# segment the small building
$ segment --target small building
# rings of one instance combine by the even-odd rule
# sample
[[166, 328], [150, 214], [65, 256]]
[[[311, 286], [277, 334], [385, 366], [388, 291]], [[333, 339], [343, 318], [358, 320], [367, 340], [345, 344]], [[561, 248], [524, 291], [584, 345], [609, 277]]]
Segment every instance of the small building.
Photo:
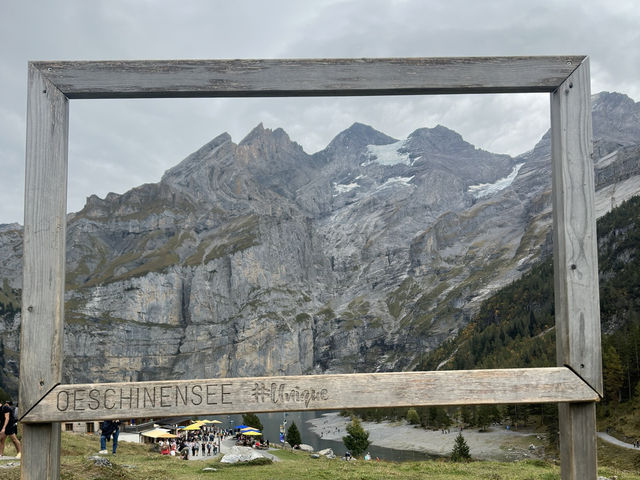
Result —
[[66, 422], [62, 423], [62, 431], [74, 433], [82, 433], [91, 434], [99, 432], [100, 425], [100, 421], [88, 421], [84, 422]]

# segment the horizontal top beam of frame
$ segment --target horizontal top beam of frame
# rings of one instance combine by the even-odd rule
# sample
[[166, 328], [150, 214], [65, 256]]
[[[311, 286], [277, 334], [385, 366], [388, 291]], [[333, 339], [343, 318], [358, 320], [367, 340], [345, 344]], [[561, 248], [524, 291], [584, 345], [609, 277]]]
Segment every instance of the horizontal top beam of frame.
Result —
[[150, 417], [156, 418], [179, 415], [195, 415], [312, 410], [330, 410], [360, 408], [513, 403], [597, 402], [599, 396], [570, 369], [563, 367], [553, 368], [378, 373], [209, 379], [148, 382], [69, 385], [59, 385], [46, 395], [41, 402], [23, 417], [22, 421], [28, 423], [87, 420], [113, 418]]
[[537, 57], [501, 57], [334, 59], [228, 60], [99, 61], [31, 62], [34, 67], [70, 99], [204, 97], [271, 97], [403, 95], [485, 93], [550, 92], [561, 84], [586, 57], [582, 56], [541, 56]]

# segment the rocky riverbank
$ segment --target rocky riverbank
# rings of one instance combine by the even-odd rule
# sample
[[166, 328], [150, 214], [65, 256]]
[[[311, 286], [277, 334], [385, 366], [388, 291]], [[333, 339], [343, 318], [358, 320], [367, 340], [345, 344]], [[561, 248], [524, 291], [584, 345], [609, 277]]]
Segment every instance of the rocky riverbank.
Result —
[[[439, 430], [434, 431], [410, 425], [405, 422], [363, 422], [363, 428], [370, 433], [369, 439], [373, 445], [400, 450], [416, 451], [438, 456], [448, 456], [452, 450], [455, 438], [460, 430], [452, 427], [448, 433], [443, 433]], [[543, 451], [543, 441], [530, 431], [515, 431], [496, 426], [485, 432], [480, 432], [475, 429], [466, 429], [462, 431], [473, 458], [487, 460], [518, 460], [523, 458], [540, 456]], [[346, 425], [350, 422], [349, 418], [341, 416], [337, 413], [328, 413], [318, 418], [307, 421], [311, 426], [310, 430], [317, 434], [323, 439], [341, 441], [346, 434]]]

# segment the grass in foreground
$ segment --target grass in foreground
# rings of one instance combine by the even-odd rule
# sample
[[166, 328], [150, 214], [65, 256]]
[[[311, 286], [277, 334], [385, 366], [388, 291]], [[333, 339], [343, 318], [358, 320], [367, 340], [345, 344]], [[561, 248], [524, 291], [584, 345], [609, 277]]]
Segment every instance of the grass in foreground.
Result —
[[[491, 480], [560, 480], [560, 467], [538, 460], [529, 460], [513, 463], [491, 462], [474, 462], [458, 464], [445, 461], [409, 462], [401, 463], [365, 461], [347, 462], [323, 458], [313, 459], [303, 452], [278, 451], [274, 452], [282, 461], [266, 465], [241, 465], [229, 466], [220, 464], [218, 460], [186, 461], [149, 452], [148, 446], [120, 442], [117, 456], [106, 456], [112, 463], [113, 467], [98, 467], [88, 460], [89, 456], [96, 454], [98, 443], [97, 436], [68, 434], [62, 433], [61, 480], [140, 480], [168, 478], [175, 480], [223, 479], [236, 480], [278, 480], [287, 479], [314, 480], [318, 479], [337, 480], [349, 479], [386, 480], [413, 480], [417, 478], [428, 478], [432, 480], [451, 480], [468, 479]], [[599, 473], [609, 478], [616, 474], [619, 480], [640, 480], [636, 467], [625, 462], [618, 467], [601, 468]], [[0, 469], [0, 479], [19, 480], [19, 468]], [[202, 472], [205, 467], [217, 468], [216, 472]]]

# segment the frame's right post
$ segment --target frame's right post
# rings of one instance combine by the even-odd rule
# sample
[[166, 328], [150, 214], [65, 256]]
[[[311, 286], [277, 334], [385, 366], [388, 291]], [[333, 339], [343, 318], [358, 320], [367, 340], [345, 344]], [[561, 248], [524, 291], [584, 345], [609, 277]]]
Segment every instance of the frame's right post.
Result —
[[[557, 90], [551, 94], [551, 108], [553, 211], [554, 284], [558, 366], [568, 366], [599, 394], [603, 395], [599, 303], [597, 243], [594, 200], [595, 194], [592, 156], [592, 134], [589, 63], [586, 58]], [[588, 480], [597, 478], [596, 424], [595, 403], [561, 404], [559, 409], [562, 480]]]

